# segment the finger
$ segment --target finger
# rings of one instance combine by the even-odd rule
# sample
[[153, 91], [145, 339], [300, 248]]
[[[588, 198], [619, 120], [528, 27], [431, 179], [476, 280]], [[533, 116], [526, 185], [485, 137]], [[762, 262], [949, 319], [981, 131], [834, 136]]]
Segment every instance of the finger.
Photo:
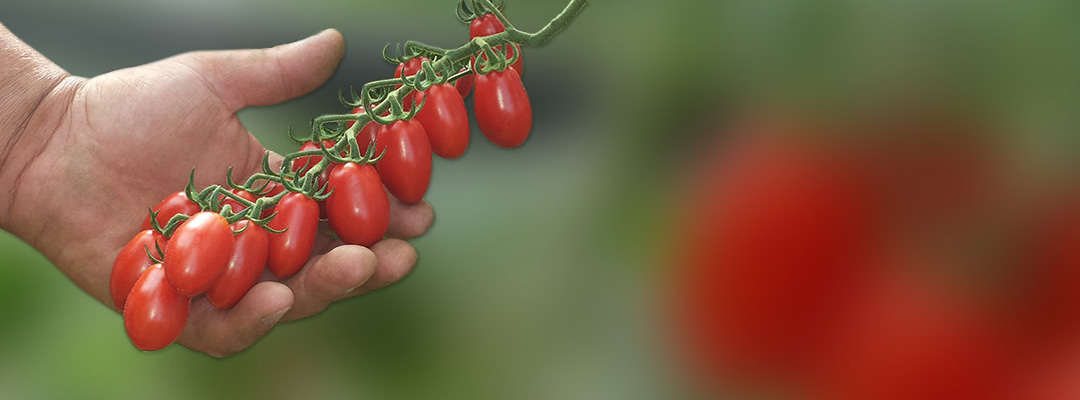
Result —
[[294, 303], [293, 292], [285, 285], [275, 282], [261, 282], [253, 287], [231, 310], [219, 310], [210, 305], [204, 298], [193, 302], [188, 322], [177, 341], [192, 350], [200, 351], [215, 357], [224, 357], [240, 351], [248, 347], [265, 334], [287, 313]]
[[388, 193], [390, 204], [390, 224], [386, 235], [394, 238], [409, 239], [421, 236], [431, 227], [434, 217], [433, 207], [425, 200], [415, 204], [407, 204], [400, 201], [395, 197]]
[[201, 73], [214, 91], [230, 110], [235, 111], [247, 106], [271, 105], [306, 94], [325, 83], [333, 73], [344, 54], [344, 40], [339, 31], [328, 29], [303, 40], [266, 49], [211, 51], [188, 53], [178, 59]]
[[376, 271], [377, 260], [375, 254], [367, 248], [354, 245], [341, 245], [320, 256], [314, 256], [303, 269], [290, 279], [286, 283], [293, 292], [296, 299], [291, 309], [284, 317], [285, 322], [317, 314], [327, 308], [331, 303], [343, 299], [371, 278]]
[[373, 291], [389, 285], [400, 280], [409, 274], [419, 259], [415, 249], [408, 243], [399, 239], [385, 239], [372, 246], [371, 250], [378, 260], [378, 265], [374, 275], [358, 288], [348, 295], [355, 296]]

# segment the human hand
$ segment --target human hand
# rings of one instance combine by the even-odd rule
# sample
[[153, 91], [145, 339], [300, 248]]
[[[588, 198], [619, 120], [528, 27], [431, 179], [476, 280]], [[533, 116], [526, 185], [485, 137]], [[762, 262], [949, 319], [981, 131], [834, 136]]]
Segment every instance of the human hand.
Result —
[[[6, 208], [0, 208], [4, 228], [25, 240], [44, 254], [79, 287], [110, 307], [109, 278], [113, 259], [138, 229], [148, 209], [168, 194], [183, 188], [193, 167], [197, 187], [224, 183], [225, 170], [233, 166], [233, 178], [239, 181], [260, 170], [264, 147], [242, 126], [235, 113], [244, 107], [275, 104], [314, 90], [330, 77], [344, 52], [343, 39], [338, 31], [328, 30], [301, 41], [268, 49], [186, 53], [142, 66], [115, 71], [89, 79], [65, 76], [47, 95], [4, 158], [5, 173]], [[232, 310], [215, 310], [204, 297], [194, 299], [188, 323], [177, 342], [213, 356], [226, 356], [248, 347], [276, 324], [317, 314], [333, 302], [374, 290], [394, 282], [408, 274], [418, 258], [414, 249], [403, 240], [423, 235], [433, 221], [433, 211], [426, 202], [408, 206], [391, 197], [390, 237], [368, 248], [344, 244], [321, 234], [312, 257], [301, 272], [281, 283], [268, 274]], [[272, 153], [271, 163], [280, 163], [281, 157]]]

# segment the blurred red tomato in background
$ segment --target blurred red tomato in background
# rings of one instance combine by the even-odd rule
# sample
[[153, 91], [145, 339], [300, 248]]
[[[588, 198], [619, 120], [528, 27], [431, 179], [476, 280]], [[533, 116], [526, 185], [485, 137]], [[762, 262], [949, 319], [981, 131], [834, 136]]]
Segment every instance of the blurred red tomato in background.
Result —
[[864, 288], [865, 292], [854, 302], [829, 336], [826, 354], [810, 373], [815, 378], [810, 384], [816, 400], [919, 400], [993, 399], [1001, 389], [997, 386], [1012, 365], [1004, 329], [990, 305], [922, 272], [925, 266], [911, 266], [910, 263], [939, 263], [943, 261], [913, 257], [912, 252], [905, 252], [894, 259], [884, 261], [890, 268]]
[[865, 260], [875, 246], [878, 236], [872, 194], [859, 170], [836, 149], [811, 137], [805, 127], [763, 121], [737, 129], [725, 148], [708, 159], [700, 174], [695, 176], [676, 242], [679, 266], [673, 286], [674, 316], [685, 353], [702, 378], [753, 381], [783, 374], [803, 364], [817, 350], [823, 328], [830, 326], [841, 304], [850, 300], [859, 276], [866, 268]]

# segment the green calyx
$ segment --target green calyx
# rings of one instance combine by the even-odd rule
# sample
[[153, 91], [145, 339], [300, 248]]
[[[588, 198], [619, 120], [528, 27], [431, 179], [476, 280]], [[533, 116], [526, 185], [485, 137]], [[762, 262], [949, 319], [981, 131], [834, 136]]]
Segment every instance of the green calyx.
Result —
[[462, 0], [455, 9], [458, 19], [465, 23], [468, 23], [475, 19], [480, 17], [487, 13], [492, 12], [491, 10], [500, 11], [505, 7], [501, 0], [489, 4], [494, 7], [490, 9], [484, 4], [479, 1], [473, 0]]

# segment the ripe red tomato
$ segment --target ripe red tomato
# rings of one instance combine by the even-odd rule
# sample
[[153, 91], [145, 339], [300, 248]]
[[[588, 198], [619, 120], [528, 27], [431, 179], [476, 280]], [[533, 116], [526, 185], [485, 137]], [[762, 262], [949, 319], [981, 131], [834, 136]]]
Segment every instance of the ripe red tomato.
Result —
[[[374, 139], [379, 127], [379, 125], [373, 121], [369, 121], [356, 135], [360, 150], [362, 151], [366, 151], [367, 145]], [[364, 114], [365, 110], [363, 106], [358, 106], [352, 110], [351, 114]], [[348, 121], [347, 125], [350, 129], [355, 123], [355, 121]]]
[[151, 252], [156, 254], [156, 246], [160, 246], [163, 252], [167, 244], [166, 240], [158, 233], [148, 229], [138, 233], [126, 244], [117, 257], [114, 263], [110, 278], [110, 290], [114, 306], [119, 311], [123, 311], [125, 302], [132, 288], [143, 272], [153, 264], [146, 252], [148, 247]]
[[484, 75], [476, 75], [476, 81], [474, 99], [474, 110], [477, 122], [481, 131], [488, 140], [501, 147], [511, 148], [519, 146], [525, 142], [530, 132], [532, 124], [532, 111], [527, 93], [518, 76], [516, 71], [509, 68], [503, 71], [494, 71]]
[[475, 75], [471, 74], [462, 77], [455, 81], [453, 85], [463, 99], [468, 96], [471, 92], [473, 88], [475, 81]]
[[228, 264], [216, 281], [206, 293], [206, 297], [213, 306], [219, 309], [230, 309], [256, 284], [266, 265], [270, 237], [270, 233], [261, 227], [245, 219], [233, 224], [231, 228], [235, 231], [244, 230], [235, 236], [235, 247]]
[[[309, 170], [316, 164], [323, 160], [323, 156], [319, 155], [307, 156], [297, 157], [293, 162], [292, 167], [293, 171], [300, 171], [300, 175]], [[335, 163], [331, 163], [316, 177], [318, 187], [321, 187], [328, 181], [329, 173], [332, 169]], [[319, 147], [313, 142], [306, 142], [300, 149], [300, 151], [316, 150]], [[323, 146], [327, 148], [333, 147], [336, 143], [328, 139], [323, 141]]]
[[1080, 358], [1075, 340], [1071, 345], [1063, 346], [1055, 346], [1054, 351], [1024, 362], [1016, 367], [1015, 375], [1005, 386], [1004, 395], [994, 398], [1005, 400], [1074, 400], [1080, 398], [1080, 382], [1077, 378], [1080, 374]]
[[[237, 213], [245, 209], [247, 207], [232, 199], [223, 195], [220, 196], [222, 203], [222, 209], [225, 205], [229, 205], [232, 212]], [[253, 202], [257, 200], [257, 196], [244, 190], [236, 189], [231, 189], [228, 191], [246, 200]]]
[[415, 57], [398, 64], [395, 70], [395, 78], [400, 78], [403, 76], [410, 76], [415, 74], [421, 70], [422, 62], [430, 59], [423, 57]]
[[220, 214], [206, 211], [195, 214], [177, 228], [168, 242], [163, 266], [169, 283], [179, 292], [188, 296], [194, 296], [204, 293], [227, 265], [234, 248], [233, 234], [227, 221]]
[[[403, 63], [400, 63], [395, 70], [395, 78], [400, 78], [403, 76], [410, 76], [415, 74], [421, 70], [422, 62], [429, 59], [425, 57], [414, 57]], [[402, 99], [403, 105], [406, 110], [410, 109], [417, 92], [413, 91]], [[400, 88], [402, 85], [396, 85], [396, 88]], [[416, 99], [418, 103], [420, 99]]]
[[[285, 190], [284, 186], [276, 182], [271, 181], [266, 183], [266, 187], [262, 188], [261, 193], [265, 193], [259, 197], [272, 197], [277, 195]], [[265, 218], [273, 214], [275, 209], [276, 205], [263, 208], [260, 218]], [[261, 188], [258, 183], [255, 187], [256, 189]]]
[[[356, 137], [359, 149], [362, 152], [366, 152], [368, 147], [376, 138], [380, 125], [373, 121], [369, 121], [356, 135]], [[351, 112], [355, 114], [361, 114], [365, 113], [363, 106], [358, 106]], [[372, 158], [378, 154], [373, 154]]]
[[[336, 163], [332, 163], [324, 172], [320, 174], [320, 185], [329, 182], [329, 178], [334, 170], [342, 164]], [[319, 220], [326, 220], [328, 217], [326, 205], [326, 199], [318, 201], [319, 209]], [[328, 186], [326, 190], [330, 190]], [[325, 176], [325, 179], [322, 177]]]
[[378, 173], [389, 192], [403, 202], [410, 204], [418, 203], [422, 200], [430, 183], [432, 162], [432, 154], [430, 144], [424, 128], [419, 121], [413, 120], [399, 120], [381, 127], [377, 135], [377, 152], [386, 151], [385, 155], [376, 164]]
[[863, 178], [828, 147], [799, 144], [786, 137], [765, 137], [774, 129], [789, 133], [801, 128], [752, 127], [731, 133], [749, 135], [733, 142], [708, 158], [709, 162], [696, 178], [685, 202], [674, 257], [677, 261], [672, 282], [673, 318], [692, 372], [709, 381], [726, 380], [755, 381], [789, 373], [811, 358], [824, 329], [836, 317], [838, 305], [848, 301], [875, 242], [876, 225], [874, 204]]
[[330, 178], [330, 186], [334, 190], [326, 200], [327, 212], [330, 226], [343, 242], [369, 247], [380, 240], [386, 233], [389, 221], [389, 201], [375, 168], [368, 164], [346, 163], [335, 169]]
[[[184, 191], [179, 191], [168, 196], [155, 206], [153, 207], [153, 211], [157, 212], [156, 220], [161, 227], [164, 227], [171, 218], [178, 214], [192, 215], [202, 210], [198, 205], [188, 199]], [[144, 220], [141, 230], [146, 230], [151, 228], [150, 217], [148, 214]]]
[[1020, 325], [1026, 340], [1039, 346], [1048, 347], [1051, 352], [1065, 345], [1072, 345], [1080, 335], [1080, 191], [1054, 195], [1036, 214], [1021, 246], [1020, 291], [1019, 305]]
[[315, 200], [300, 193], [287, 193], [276, 206], [277, 214], [268, 224], [271, 229], [278, 230], [285, 230], [282, 234], [270, 234], [267, 268], [277, 277], [283, 279], [290, 277], [300, 270], [310, 257], [317, 234], [318, 226], [319, 207]]
[[167, 282], [163, 266], [159, 264], [154, 264], [143, 272], [134, 285], [126, 301], [123, 314], [125, 330], [132, 343], [140, 350], [149, 351], [162, 349], [176, 340], [186, 323], [190, 310], [190, 297], [179, 293]]
[[432, 151], [441, 157], [450, 159], [459, 157], [464, 154], [468, 146], [470, 122], [464, 102], [461, 96], [451, 84], [434, 85], [421, 94], [421, 98], [426, 98], [424, 107], [416, 114], [415, 119], [420, 122], [429, 139]]
[[[293, 160], [292, 169], [293, 173], [299, 171], [301, 174], [309, 170], [315, 165], [323, 160], [323, 155], [314, 155], [312, 156], [305, 156], [297, 157]], [[307, 151], [319, 149], [318, 145], [313, 142], [306, 142], [300, 147], [299, 151]], [[322, 141], [325, 148], [332, 148], [336, 143], [331, 140], [327, 139]]]
[[[505, 31], [505, 27], [499, 19], [493, 14], [489, 13], [473, 20], [470, 24], [470, 40], [478, 37], [491, 35]], [[515, 69], [519, 76], [523, 76], [523, 54], [515, 63], [510, 66]], [[510, 45], [509, 52], [505, 55], [509, 58], [515, 49], [521, 49]], [[497, 50], [502, 46], [496, 46]]]
[[864, 399], [897, 400], [920, 399], [930, 400], [987, 399], [997, 398], [1003, 388], [999, 386], [1015, 363], [1004, 337], [1004, 331], [988, 310], [953, 288], [945, 287], [924, 277], [913, 274], [892, 274], [868, 285], [867, 290], [844, 315], [825, 348], [821, 363], [813, 368], [815, 400], [860, 400]]

